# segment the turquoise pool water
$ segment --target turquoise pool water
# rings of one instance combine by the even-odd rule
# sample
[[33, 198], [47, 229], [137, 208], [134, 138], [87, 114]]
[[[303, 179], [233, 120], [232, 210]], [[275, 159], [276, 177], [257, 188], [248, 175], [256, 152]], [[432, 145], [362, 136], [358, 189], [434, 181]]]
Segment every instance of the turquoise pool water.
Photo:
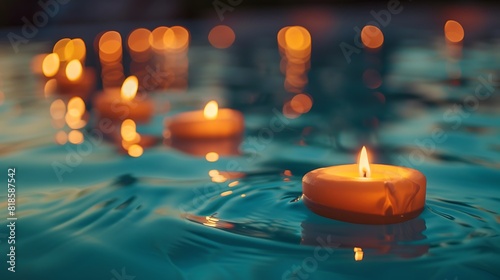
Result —
[[[139, 159], [128, 156], [112, 141], [95, 136], [96, 120], [88, 103], [90, 117], [83, 144], [57, 144], [50, 108], [57, 95], [44, 96], [42, 83], [29, 74], [30, 52], [23, 60], [4, 55], [0, 59], [2, 100], [0, 107], [0, 171], [5, 180], [9, 166], [16, 169], [17, 199], [16, 244], [16, 274], [7, 271], [8, 232], [5, 226], [0, 229], [1, 273], [3, 279], [322, 279], [500, 279], [500, 122], [499, 69], [498, 41], [484, 41], [464, 47], [461, 60], [449, 60], [440, 38], [432, 37], [437, 43], [428, 45], [410, 41], [388, 45], [383, 52], [358, 54], [350, 65], [326, 49], [312, 56], [307, 90], [314, 102], [311, 112], [294, 119], [282, 116], [283, 101], [287, 99], [276, 46], [246, 52], [239, 47], [224, 51], [195, 46], [190, 52], [189, 89], [183, 94], [165, 91], [153, 93], [158, 112], [150, 123], [138, 126], [138, 133], [153, 140]], [[373, 155], [373, 162], [410, 166], [423, 172], [428, 179], [426, 208], [419, 217], [404, 223], [389, 225], [357, 225], [322, 218], [309, 211], [301, 201], [301, 178], [307, 172], [318, 167], [354, 162], [361, 145], [366, 145]], [[202, 155], [212, 148], [195, 155], [181, 151], [164, 139], [163, 119], [179, 112], [201, 107], [208, 99], [217, 99], [226, 105], [243, 111], [246, 119], [245, 137], [237, 143], [238, 151], [210, 162]], [[7, 220], [7, 183], [2, 183], [0, 219]], [[362, 75], [370, 69], [380, 76], [380, 86], [376, 75], [366, 82]], [[356, 254], [354, 248], [360, 248], [364, 255]]]

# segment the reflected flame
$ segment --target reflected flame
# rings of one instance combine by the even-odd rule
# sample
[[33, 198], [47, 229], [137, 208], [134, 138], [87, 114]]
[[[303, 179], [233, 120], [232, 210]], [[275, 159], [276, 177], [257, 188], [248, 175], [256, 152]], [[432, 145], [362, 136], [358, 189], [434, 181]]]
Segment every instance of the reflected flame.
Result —
[[83, 69], [82, 65], [80, 61], [76, 59], [75, 59], [73, 60], [72, 60], [67, 64], [65, 72], [68, 79], [68, 80], [73, 81], [77, 81], [82, 75]]
[[[86, 125], [86, 121], [82, 120], [83, 115], [85, 114], [85, 110], [86, 110], [84, 101], [79, 97], [72, 97], [68, 103], [66, 117], [65, 115], [65, 120], [68, 126], [73, 129], [78, 129], [82, 128]], [[73, 143], [71, 140], [69, 141]]]
[[63, 100], [59, 99], [57, 99], [53, 101], [50, 106], [50, 113], [53, 119], [57, 120], [59, 119], [63, 119], [66, 111], [66, 106]]
[[462, 41], [464, 37], [464, 30], [462, 26], [459, 22], [452, 20], [448, 20], [445, 24], [444, 28], [445, 34], [446, 39], [450, 42], [454, 43], [458, 43]]
[[217, 102], [212, 100], [213, 101], [208, 102], [205, 107], [204, 110], [204, 117], [208, 120], [213, 120], [217, 118], [218, 112], [218, 104]]
[[55, 53], [51, 53], [46, 56], [43, 60], [42, 65], [42, 73], [47, 77], [51, 77], [55, 76], [59, 69], [60, 63], [59, 56]]
[[140, 145], [136, 144], [132, 144], [128, 149], [128, 154], [132, 157], [140, 157], [143, 153], [143, 149]]
[[56, 91], [57, 87], [57, 80], [53, 78], [52, 78], [45, 83], [44, 88], [44, 95], [45, 97], [49, 97], [51, 95]]
[[358, 162], [359, 169], [359, 173], [360, 177], [364, 177], [367, 178], [371, 177], [371, 172], [368, 157], [367, 152], [365, 146], [363, 146], [359, 158], [359, 164]]
[[301, 93], [294, 96], [290, 102], [290, 105], [293, 110], [294, 111], [298, 113], [303, 114], [309, 112], [312, 107], [313, 103], [311, 97], [306, 94]]
[[121, 127], [121, 135], [124, 141], [128, 142], [132, 141], [137, 138], [136, 136], [137, 134], [136, 129], [136, 125], [134, 121], [130, 119], [127, 119], [123, 121]]
[[356, 247], [355, 246], [353, 252], [354, 250], [355, 254], [354, 257], [355, 261], [359, 261], [363, 260], [363, 253], [362, 248]]
[[55, 140], [57, 144], [61, 145], [65, 144], [68, 140], [68, 136], [65, 131], [60, 130], [62, 131], [58, 131], [55, 136]]
[[219, 154], [215, 152], [210, 152], [208, 153], [207, 153], [205, 157], [208, 162], [214, 162], [218, 161], [219, 158]]
[[78, 97], [72, 97], [68, 103], [68, 114], [72, 116], [73, 117], [78, 118], [82, 117], [85, 112], [85, 104], [82, 98]]
[[128, 101], [132, 100], [136, 96], [138, 88], [138, 80], [136, 76], [129, 76], [123, 83], [121, 89], [121, 96], [124, 100], [128, 100]]
[[82, 133], [78, 130], [72, 130], [68, 135], [68, 139], [70, 143], [75, 144], [80, 144], [84, 141], [84, 137]]
[[222, 197], [230, 195], [234, 192], [232, 191], [226, 191], [224, 192], [223, 192], [219, 195]]
[[378, 27], [371, 25], [367, 25], [362, 29], [361, 34], [361, 39], [365, 47], [372, 49], [376, 49], [382, 46], [384, 41], [384, 36], [382, 32]]

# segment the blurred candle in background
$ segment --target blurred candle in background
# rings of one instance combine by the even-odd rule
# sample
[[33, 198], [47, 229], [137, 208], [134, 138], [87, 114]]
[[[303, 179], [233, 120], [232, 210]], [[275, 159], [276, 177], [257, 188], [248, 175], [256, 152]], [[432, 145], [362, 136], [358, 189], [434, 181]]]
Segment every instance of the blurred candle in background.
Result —
[[121, 88], [108, 88], [99, 93], [95, 99], [94, 104], [99, 116], [102, 118], [108, 118], [112, 120], [119, 121], [127, 119], [131, 119], [138, 122], [148, 122], [153, 114], [154, 112], [154, 103], [143, 95], [139, 97], [136, 96], [138, 89], [138, 81], [136, 76], [129, 76], [123, 83]]
[[243, 115], [241, 112], [231, 109], [219, 109], [217, 101], [209, 101], [203, 110], [194, 111], [181, 113], [166, 121], [168, 129], [172, 138], [199, 139], [213, 139], [240, 136], [244, 130], [244, 120]]

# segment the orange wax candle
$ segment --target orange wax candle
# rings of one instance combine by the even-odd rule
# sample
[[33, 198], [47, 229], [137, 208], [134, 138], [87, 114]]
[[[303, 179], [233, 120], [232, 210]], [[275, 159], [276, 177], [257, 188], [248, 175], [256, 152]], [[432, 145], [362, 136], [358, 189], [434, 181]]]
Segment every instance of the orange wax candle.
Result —
[[365, 147], [362, 148], [359, 164], [341, 165], [322, 168], [311, 171], [303, 177], [303, 200], [307, 207], [317, 214], [334, 219], [356, 223], [377, 224], [396, 223], [411, 219], [419, 215], [423, 210], [425, 202], [426, 188], [426, 179], [424, 175], [416, 170], [404, 167], [376, 164], [369, 164]]
[[86, 67], [84, 68], [79, 60], [75, 59], [68, 63], [63, 71], [59, 71], [56, 75], [55, 78], [57, 82], [57, 88], [59, 92], [64, 94], [68, 93], [86, 96], [95, 86], [95, 73], [94, 69]]
[[121, 89], [116, 88], [106, 89], [96, 97], [94, 105], [98, 113], [101, 118], [108, 118], [113, 120], [122, 121], [126, 119], [130, 119], [139, 122], [146, 122], [150, 120], [154, 110], [154, 105], [151, 100], [147, 99], [139, 100], [136, 96], [138, 88], [138, 79], [134, 76], [129, 76], [124, 82]]
[[211, 101], [206, 105], [204, 110], [180, 113], [166, 122], [172, 138], [201, 139], [207, 139], [233, 137], [241, 135], [244, 130], [244, 121], [243, 114], [238, 111], [230, 109], [218, 109], [218, 105], [216, 101]]

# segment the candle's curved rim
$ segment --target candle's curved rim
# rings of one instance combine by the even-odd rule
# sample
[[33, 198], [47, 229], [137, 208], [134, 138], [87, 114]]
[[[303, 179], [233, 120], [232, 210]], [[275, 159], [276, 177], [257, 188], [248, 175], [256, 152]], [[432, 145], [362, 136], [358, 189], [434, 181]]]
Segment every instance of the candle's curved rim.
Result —
[[331, 180], [356, 181], [384, 181], [390, 179], [408, 179], [414, 177], [426, 177], [419, 171], [408, 167], [379, 164], [370, 164], [371, 172], [371, 177], [366, 178], [359, 176], [358, 164], [348, 164], [346, 165], [340, 165], [324, 167], [310, 171], [304, 176], [304, 180], [308, 176], [322, 177], [322, 179]]

